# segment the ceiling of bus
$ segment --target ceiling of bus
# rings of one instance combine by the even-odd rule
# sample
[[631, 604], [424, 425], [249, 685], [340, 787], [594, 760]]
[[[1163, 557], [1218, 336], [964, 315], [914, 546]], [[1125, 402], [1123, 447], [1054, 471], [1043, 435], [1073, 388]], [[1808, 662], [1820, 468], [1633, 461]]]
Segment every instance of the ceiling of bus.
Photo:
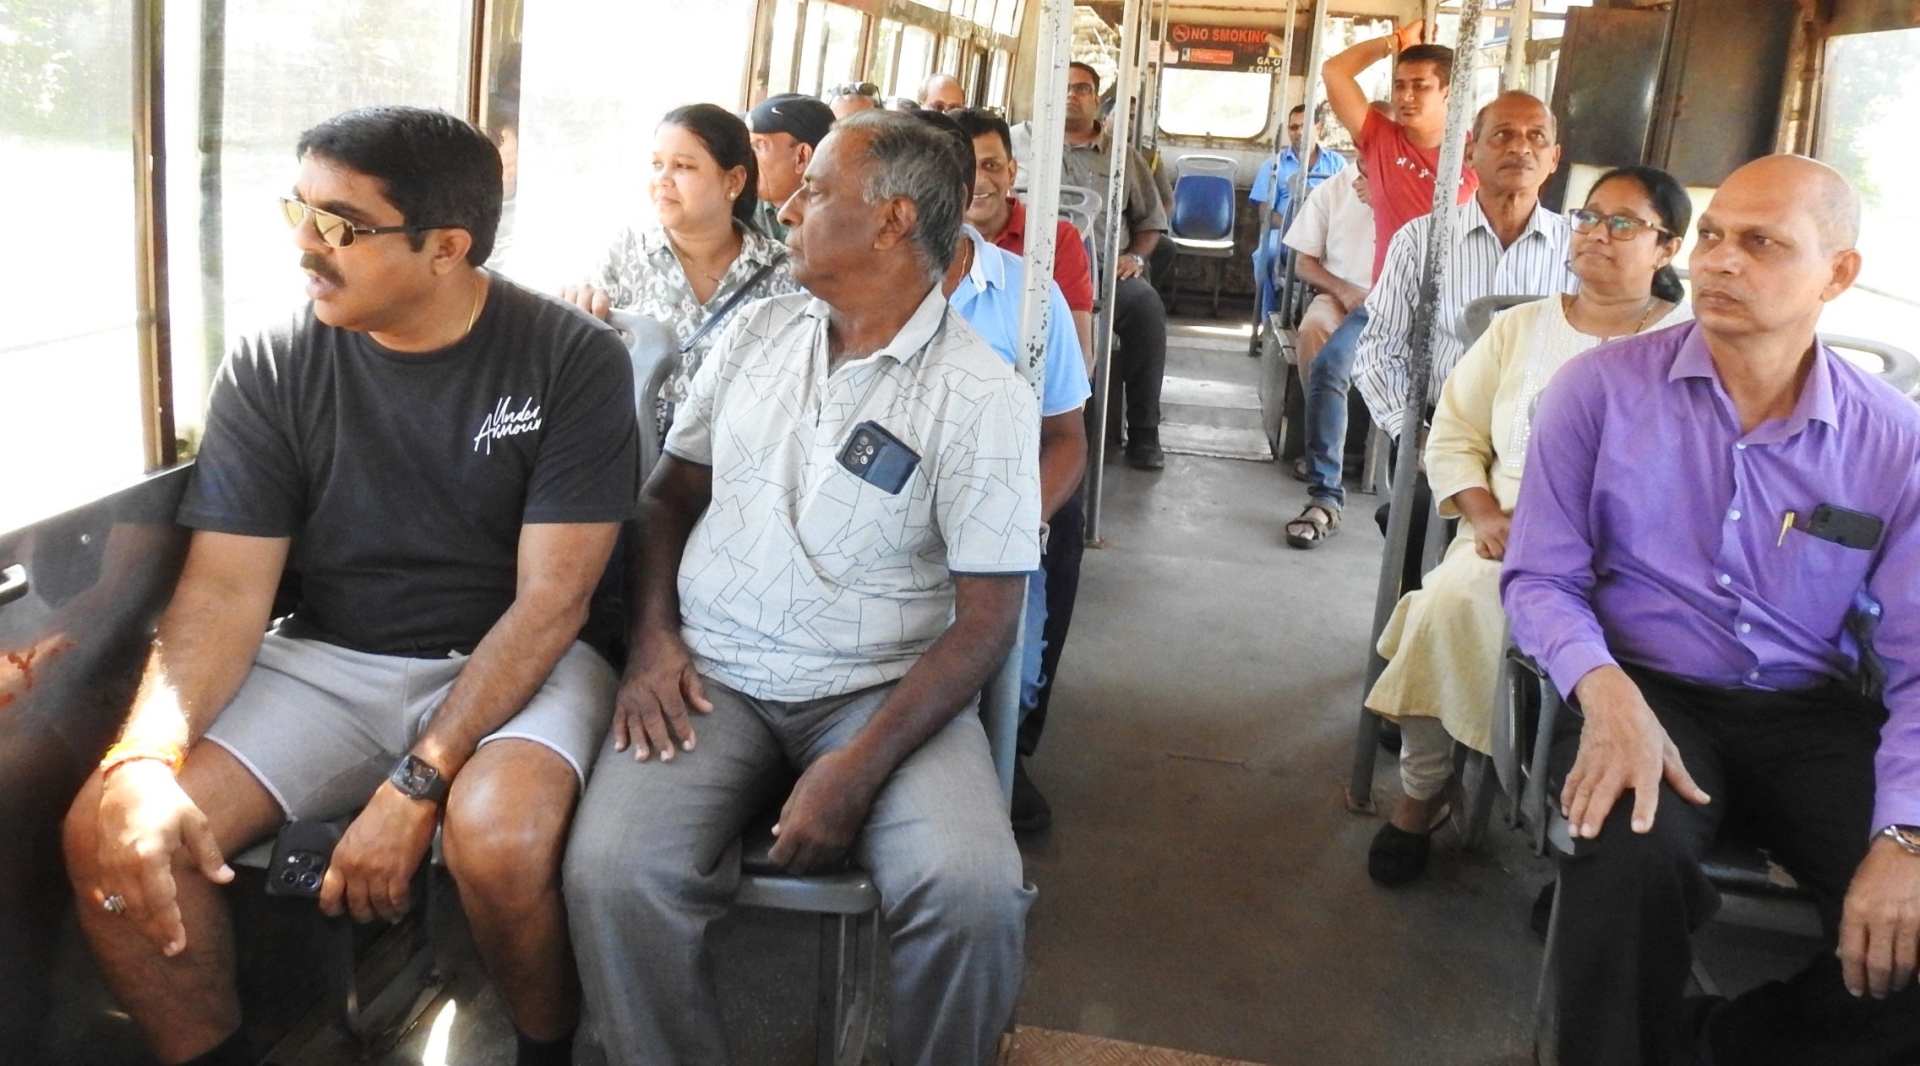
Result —
[[[1202, 24], [1236, 24], [1252, 20], [1283, 23], [1290, 0], [1202, 0], [1202, 2], [1174, 3], [1169, 12], [1169, 20]], [[1330, 15], [1392, 18], [1402, 20], [1419, 17], [1425, 10], [1424, 0], [1336, 0], [1329, 5]], [[1110, 22], [1118, 22], [1121, 4], [1095, 1], [1091, 6]], [[1313, 0], [1298, 0], [1295, 6], [1300, 22], [1305, 25], [1313, 8]], [[1156, 4], [1152, 11], [1159, 16]]]

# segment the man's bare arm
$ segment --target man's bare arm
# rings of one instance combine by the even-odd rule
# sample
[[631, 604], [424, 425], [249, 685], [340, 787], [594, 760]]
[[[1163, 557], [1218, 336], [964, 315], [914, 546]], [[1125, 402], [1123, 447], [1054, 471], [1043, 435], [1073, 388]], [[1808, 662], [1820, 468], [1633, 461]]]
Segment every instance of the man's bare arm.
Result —
[[522, 528], [518, 549], [515, 599], [478, 645], [412, 750], [450, 780], [471, 756], [481, 740], [521, 710], [535, 694], [578, 635], [587, 618], [592, 593], [606, 567], [618, 530], [617, 523], [529, 524]]
[[1092, 312], [1075, 310], [1071, 312], [1075, 330], [1079, 340], [1087, 374], [1091, 381], [1094, 372], [1095, 352], [1092, 341]]
[[712, 469], [665, 454], [642, 490], [635, 534], [630, 540], [627, 560], [629, 609], [628, 666], [623, 678], [612, 726], [617, 751], [633, 747], [636, 758], [644, 760], [657, 751], [663, 760], [672, 760], [676, 747], [690, 752], [696, 743], [688, 708], [704, 713], [711, 709], [679, 632], [678, 570], [692, 529], [712, 499]]
[[1332, 296], [1350, 313], [1365, 301], [1367, 290], [1354, 285], [1339, 278], [1326, 269], [1321, 258], [1303, 253], [1296, 259], [1300, 278], [1315, 288]]
[[[193, 535], [184, 569], [162, 618], [120, 745], [123, 750], [181, 754], [197, 741], [239, 689], [261, 641], [288, 552], [289, 541], [200, 531]], [[97, 820], [101, 894], [122, 897], [126, 914], [165, 955], [177, 955], [186, 948], [186, 933], [177, 903], [174, 875], [179, 855], [209, 880], [224, 882], [232, 879], [205, 816], [180, 787], [165, 763], [155, 758], [125, 763], [102, 780]]]
[[1011, 651], [1024, 603], [1024, 579], [1020, 576], [955, 576], [955, 620], [885, 698], [885, 702], [847, 745], [818, 759], [802, 775], [782, 809], [770, 859], [798, 874], [836, 858], [850, 846], [864, 823], [874, 796], [899, 764], [968, 706]]
[[1393, 55], [1397, 50], [1421, 43], [1425, 20], [1417, 20], [1386, 36], [1361, 41], [1326, 61], [1322, 69], [1328, 102], [1337, 118], [1358, 144], [1371, 102], [1357, 81], [1358, 75], [1376, 63]]
[[[606, 566], [619, 527], [615, 523], [524, 524], [517, 549], [515, 599], [482, 639], [410, 751], [452, 782], [483, 740], [526, 706], [577, 637], [587, 618], [592, 592]], [[321, 884], [319, 904], [325, 914], [349, 911], [356, 920], [397, 919], [409, 909], [411, 880], [430, 843], [439, 812], [436, 804], [407, 797], [389, 782], [381, 783], [343, 835]]]
[[1042, 519], [1047, 522], [1072, 496], [1078, 487], [1086, 467], [1087, 447], [1084, 408], [1077, 408], [1071, 411], [1042, 418], [1039, 451]]

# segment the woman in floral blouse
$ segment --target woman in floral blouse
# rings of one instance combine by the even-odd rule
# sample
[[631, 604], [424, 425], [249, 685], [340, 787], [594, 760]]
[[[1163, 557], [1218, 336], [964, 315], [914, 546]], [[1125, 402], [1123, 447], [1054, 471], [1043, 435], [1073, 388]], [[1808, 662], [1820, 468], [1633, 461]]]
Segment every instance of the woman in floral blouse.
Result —
[[[648, 190], [655, 221], [622, 231], [587, 284], [565, 287], [560, 295], [605, 320], [611, 308], [636, 311], [667, 324], [684, 344], [739, 289], [761, 276], [748, 297], [753, 300], [795, 291], [784, 248], [755, 228], [757, 170], [745, 123], [724, 109], [710, 104], [693, 104], [670, 111], [657, 126]], [[662, 399], [674, 403], [684, 398], [686, 385], [722, 329], [715, 328], [683, 356], [678, 373], [666, 385]]]

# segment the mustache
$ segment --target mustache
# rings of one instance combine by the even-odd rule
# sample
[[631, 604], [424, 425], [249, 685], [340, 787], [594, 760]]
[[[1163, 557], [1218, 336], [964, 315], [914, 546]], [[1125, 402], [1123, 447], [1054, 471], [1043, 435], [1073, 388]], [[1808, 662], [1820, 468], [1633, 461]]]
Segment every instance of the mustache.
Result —
[[303, 253], [298, 265], [303, 269], [318, 275], [329, 282], [336, 285], [344, 285], [344, 279], [330, 262], [312, 253]]

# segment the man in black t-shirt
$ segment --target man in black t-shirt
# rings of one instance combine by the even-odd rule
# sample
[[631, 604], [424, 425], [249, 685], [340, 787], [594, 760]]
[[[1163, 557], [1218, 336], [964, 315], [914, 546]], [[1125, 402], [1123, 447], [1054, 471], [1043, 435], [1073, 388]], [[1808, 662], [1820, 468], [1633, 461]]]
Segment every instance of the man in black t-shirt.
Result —
[[[627, 354], [604, 324], [480, 269], [492, 247], [502, 197], [499, 155], [482, 133], [442, 112], [379, 107], [338, 116], [302, 135], [299, 179], [283, 207], [301, 253], [311, 305], [288, 325], [237, 346], [216, 377], [199, 462], [178, 519], [196, 532], [125, 729], [69, 812], [66, 850], [82, 923], [110, 986], [164, 1062], [249, 1063], [240, 1032], [230, 927], [217, 887], [233, 877], [223, 859], [294, 820], [351, 818], [318, 891], [323, 911], [395, 919], [409, 907], [409, 884], [445, 811], [443, 845], [478, 945], [519, 1030], [521, 1063], [567, 1062], [579, 1004], [558, 870], [571, 812], [606, 731], [616, 679], [590, 638], [618, 632], [590, 601], [637, 488], [637, 435]], [[283, 572], [296, 578], [291, 610], [269, 631]]]

